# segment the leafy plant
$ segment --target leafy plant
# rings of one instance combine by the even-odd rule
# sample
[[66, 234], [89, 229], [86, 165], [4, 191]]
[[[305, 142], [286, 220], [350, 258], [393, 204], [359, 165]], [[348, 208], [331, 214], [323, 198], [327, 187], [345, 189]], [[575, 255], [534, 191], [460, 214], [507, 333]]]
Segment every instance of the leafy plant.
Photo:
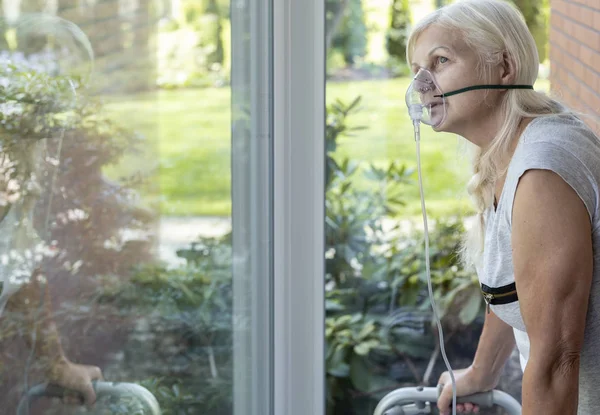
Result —
[[[74, 270], [84, 275], [107, 271], [122, 272], [136, 262], [150, 258], [149, 224], [154, 220], [152, 213], [138, 204], [135, 188], [143, 183], [144, 177], [128, 177], [119, 182], [108, 180], [103, 173], [104, 166], [117, 163], [127, 153], [135, 153], [144, 141], [143, 137], [114, 123], [103, 111], [102, 103], [89, 97], [79, 78], [51, 75], [38, 68], [25, 57], [17, 54], [8, 54], [0, 57], [0, 93], [3, 97], [3, 104], [0, 110], [0, 138], [3, 156], [14, 162], [14, 172], [20, 179], [23, 192], [22, 196], [27, 198], [26, 185], [34, 186], [39, 194], [31, 194], [35, 201], [34, 225], [45, 242], [55, 241], [62, 253], [55, 258], [61, 262], [47, 267], [51, 276], [59, 270], [74, 271], [73, 264], [81, 264]], [[123, 234], [124, 230], [141, 236], [127, 239]]]
[[[402, 191], [412, 184], [412, 170], [393, 162], [386, 165], [366, 165], [339, 157], [337, 151], [344, 137], [362, 131], [361, 127], [352, 125], [349, 118], [360, 109], [360, 98], [348, 104], [337, 101], [328, 107], [326, 137], [327, 141], [326, 234], [326, 373], [328, 392], [328, 414], [358, 414], [370, 411], [383, 394], [402, 385], [429, 384], [440, 369], [439, 349], [428, 296], [422, 232], [409, 230], [389, 219], [402, 212]], [[139, 267], [129, 281], [109, 276], [102, 281], [97, 303], [130, 319], [137, 324], [130, 336], [122, 366], [129, 379], [146, 379], [145, 384], [157, 397], [165, 413], [223, 413], [231, 406], [232, 368], [232, 318], [231, 233], [221, 238], [202, 238], [176, 253], [186, 260], [186, 266], [178, 269], [158, 267]], [[474, 274], [460, 268], [456, 252], [463, 229], [461, 218], [436, 220], [431, 232], [431, 265], [433, 289], [448, 339], [456, 333], [467, 339], [482, 311], [482, 302]], [[367, 175], [369, 186], [356, 185], [358, 174]], [[450, 347], [447, 352], [454, 363], [460, 356]]]
[[395, 76], [404, 75], [408, 67], [406, 64], [406, 51], [409, 32], [411, 24], [411, 14], [408, 0], [393, 0], [390, 9], [390, 26], [386, 38], [386, 47], [389, 59], [389, 64]]
[[137, 379], [157, 397], [163, 414], [171, 415], [203, 413], [216, 414], [231, 412], [233, 342], [231, 252], [230, 240], [228, 236], [222, 238], [200, 238], [188, 248], [178, 251], [179, 256], [186, 259], [186, 266], [172, 269], [156, 266], [139, 267], [128, 282], [109, 276], [103, 277], [95, 303], [103, 308], [103, 316], [112, 311], [136, 324], [125, 347], [123, 361], [118, 368], [125, 371], [127, 381]]
[[523, 14], [528, 27], [534, 37], [539, 54], [539, 61], [543, 63], [548, 57], [550, 18], [550, 4], [549, 0], [511, 0], [513, 4], [517, 6]]
[[[403, 384], [428, 384], [439, 358], [439, 349], [428, 294], [423, 233], [417, 231], [407, 232], [395, 219], [403, 207], [402, 190], [412, 184], [412, 170], [393, 162], [383, 167], [373, 165], [363, 166], [358, 162], [336, 158], [336, 151], [342, 138], [363, 129], [348, 122], [348, 117], [360, 109], [360, 97], [348, 104], [336, 101], [328, 107], [326, 137], [327, 150], [326, 183], [326, 320], [328, 413], [360, 413], [368, 410], [382, 393]], [[443, 324], [452, 333], [468, 330], [481, 313], [482, 300], [475, 275], [461, 268], [457, 254], [463, 229], [462, 218], [437, 220], [430, 233], [430, 260], [433, 291]], [[370, 183], [362, 189], [356, 186], [356, 176], [363, 173]]]
[[327, 36], [328, 43], [343, 56], [346, 65], [353, 65], [366, 56], [367, 50], [367, 28], [365, 20], [365, 15], [362, 0], [348, 0], [336, 1], [326, 0]]

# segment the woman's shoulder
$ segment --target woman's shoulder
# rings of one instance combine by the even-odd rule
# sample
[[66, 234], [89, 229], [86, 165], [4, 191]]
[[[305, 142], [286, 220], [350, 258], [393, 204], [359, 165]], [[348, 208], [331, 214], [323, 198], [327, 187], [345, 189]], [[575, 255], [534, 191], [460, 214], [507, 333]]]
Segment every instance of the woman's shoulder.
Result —
[[600, 151], [600, 138], [582, 119], [571, 113], [561, 113], [557, 114], [541, 116], [533, 119], [526, 128], [522, 136], [521, 142], [525, 147], [533, 145], [542, 145], [546, 144], [568, 149], [576, 150], [584, 148], [588, 150]]
[[520, 177], [529, 169], [541, 169], [550, 170], [558, 174], [574, 189], [584, 202], [591, 218], [600, 218], [596, 213], [599, 207], [598, 198], [600, 194], [600, 138], [580, 119], [570, 114], [556, 114], [556, 115], [540, 117], [530, 122], [522, 136], [509, 167], [509, 179], [515, 189]]

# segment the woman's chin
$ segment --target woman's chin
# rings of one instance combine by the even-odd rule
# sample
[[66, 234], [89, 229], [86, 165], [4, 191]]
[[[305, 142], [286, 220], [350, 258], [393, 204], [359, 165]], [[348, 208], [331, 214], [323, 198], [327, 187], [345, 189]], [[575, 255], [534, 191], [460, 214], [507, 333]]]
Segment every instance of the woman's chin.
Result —
[[438, 125], [436, 125], [432, 126], [432, 129], [436, 132], [445, 132], [444, 127], [444, 123], [443, 121]]

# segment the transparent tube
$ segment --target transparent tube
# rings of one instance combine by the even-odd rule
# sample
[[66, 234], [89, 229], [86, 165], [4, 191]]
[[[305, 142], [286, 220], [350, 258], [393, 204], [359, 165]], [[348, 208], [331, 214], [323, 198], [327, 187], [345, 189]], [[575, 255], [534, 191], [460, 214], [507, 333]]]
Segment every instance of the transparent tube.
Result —
[[451, 378], [453, 395], [452, 402], [452, 415], [456, 415], [456, 382], [453, 371], [447, 358], [445, 350], [443, 331], [437, 310], [433, 294], [430, 267], [429, 239], [428, 224], [423, 188], [420, 154], [420, 121], [417, 119], [413, 119], [415, 137], [416, 145], [417, 163], [419, 186], [423, 219], [425, 244], [425, 248], [426, 270], [428, 286], [429, 296], [434, 317], [437, 326], [439, 337], [440, 349], [442, 356]]

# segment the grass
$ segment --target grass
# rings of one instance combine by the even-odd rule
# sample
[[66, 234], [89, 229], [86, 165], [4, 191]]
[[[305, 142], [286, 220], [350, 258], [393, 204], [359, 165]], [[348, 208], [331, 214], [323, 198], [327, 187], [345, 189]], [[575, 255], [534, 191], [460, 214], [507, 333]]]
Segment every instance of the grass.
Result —
[[[209, 89], [161, 91], [112, 101], [108, 106], [115, 119], [145, 135], [148, 141], [144, 154], [128, 158], [122, 164], [107, 171], [113, 176], [136, 171], [147, 171], [158, 162], [160, 166], [158, 180], [162, 214], [176, 216], [196, 215], [229, 216], [231, 211], [230, 181], [231, 121], [229, 88], [207, 88]], [[327, 88], [327, 103], [337, 99], [349, 101], [359, 95], [363, 96], [361, 112], [349, 119], [352, 124], [368, 127], [355, 137], [346, 137], [340, 140], [339, 154], [365, 163], [372, 162], [381, 166], [395, 159], [411, 167], [416, 167], [416, 150], [412, 127], [405, 110], [404, 96], [408, 83], [407, 79], [342, 83], [328, 83]], [[421, 158], [428, 212], [434, 215], [445, 215], [469, 209], [465, 189], [469, 169], [469, 159], [465, 155], [465, 144], [455, 136], [433, 133], [429, 127], [423, 127], [421, 144]], [[403, 215], [420, 215], [420, 202], [415, 172], [415, 184], [406, 188], [405, 198], [407, 205]]]

